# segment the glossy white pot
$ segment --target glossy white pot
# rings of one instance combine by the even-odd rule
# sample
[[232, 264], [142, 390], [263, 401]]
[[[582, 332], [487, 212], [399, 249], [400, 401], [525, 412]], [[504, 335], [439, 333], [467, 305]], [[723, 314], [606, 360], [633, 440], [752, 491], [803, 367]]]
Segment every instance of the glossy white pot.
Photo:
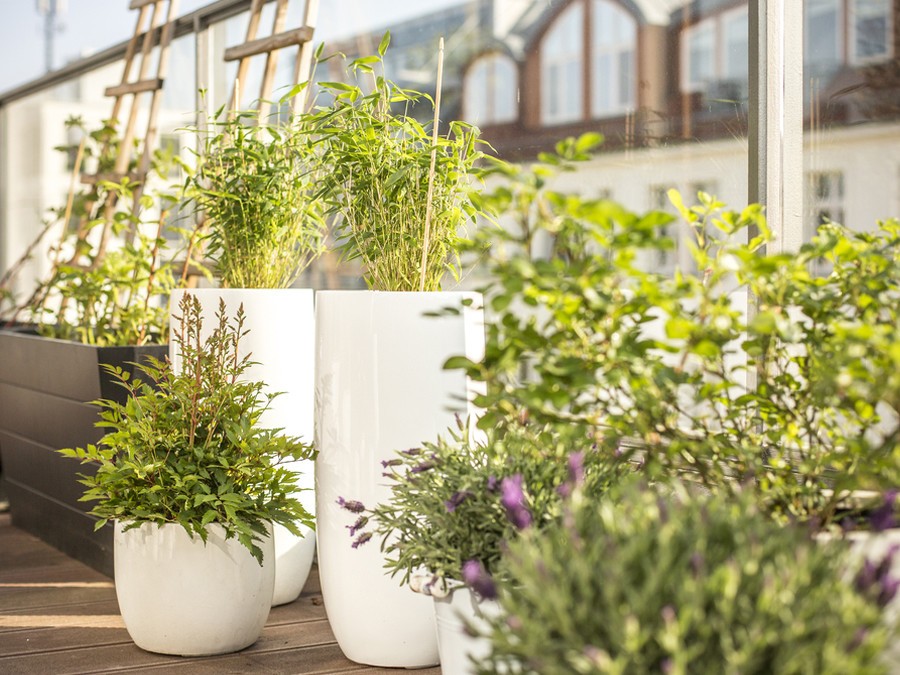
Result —
[[487, 632], [487, 619], [497, 616], [500, 611], [498, 603], [492, 600], [482, 600], [463, 585], [456, 585], [447, 596], [433, 598], [439, 646], [441, 670], [442, 675], [476, 675], [477, 667], [472, 663], [487, 656], [490, 652], [490, 640], [485, 637], [474, 637], [466, 630], [467, 624], [480, 633]]
[[[242, 304], [246, 315], [245, 330], [249, 330], [242, 343], [241, 356], [249, 355], [254, 364], [246, 373], [246, 378], [265, 382], [269, 392], [280, 392], [262, 418], [262, 424], [272, 428], [282, 428], [286, 434], [300, 437], [309, 442], [313, 439], [314, 363], [314, 322], [313, 291], [309, 289], [179, 289], [172, 292], [170, 304], [170, 329], [175, 330], [178, 326], [173, 316], [180, 315], [179, 304], [184, 293], [190, 293], [199, 299], [203, 310], [204, 334], [208, 335], [214, 329], [220, 299], [224, 299], [228, 316], [233, 317]], [[275, 526], [275, 555], [264, 562], [276, 566], [276, 579], [272, 605], [279, 605], [296, 600], [307, 580], [313, 560], [315, 548], [315, 532], [305, 527], [303, 536], [297, 537], [281, 526]], [[296, 496], [311, 513], [315, 513], [314, 480], [314, 461], [303, 461], [291, 465], [300, 475], [299, 484], [302, 489]], [[177, 369], [179, 363], [174, 341], [170, 341], [170, 358]]]
[[[149, 522], [126, 532], [122, 523], [116, 523], [114, 537], [115, 585], [120, 611], [129, 634], [136, 644], [147, 651], [186, 656], [198, 656], [233, 652], [253, 644], [260, 636], [269, 612], [274, 581], [274, 569], [270, 566], [260, 566], [247, 549], [234, 537], [225, 541], [223, 527], [214, 524], [207, 526], [208, 538], [206, 544], [198, 537], [190, 537], [181, 525], [169, 523], [160, 527]], [[260, 544], [265, 556], [274, 556], [274, 546], [270, 536]]]
[[[356, 518], [338, 505], [338, 498], [358, 500], [371, 507], [389, 497], [389, 490], [381, 462], [393, 458], [395, 451], [418, 446], [422, 441], [433, 440], [454, 424], [454, 410], [466, 416], [471, 410], [472, 383], [459, 371], [443, 371], [443, 365], [450, 356], [461, 355], [480, 361], [484, 348], [484, 329], [480, 295], [469, 293], [405, 293], [362, 291], [322, 291], [317, 294], [316, 389], [316, 479], [319, 570], [325, 608], [335, 637], [344, 654], [355, 662], [384, 667], [425, 667], [439, 662], [432, 599], [412, 592], [387, 575], [377, 540], [353, 550], [347, 528]], [[456, 316], [424, 316], [450, 307], [459, 311]]]

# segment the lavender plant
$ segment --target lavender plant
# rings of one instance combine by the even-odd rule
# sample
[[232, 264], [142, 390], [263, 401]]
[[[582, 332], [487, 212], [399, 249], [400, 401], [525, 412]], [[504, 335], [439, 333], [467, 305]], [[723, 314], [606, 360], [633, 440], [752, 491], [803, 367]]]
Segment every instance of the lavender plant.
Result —
[[478, 673], [561, 675], [565, 674], [722, 673], [736, 674], [867, 673], [888, 672], [881, 653], [894, 631], [883, 621], [882, 608], [895, 596], [899, 581], [889, 573], [891, 558], [867, 562], [856, 574], [846, 575], [847, 555], [842, 542], [814, 542], [807, 527], [781, 526], [759, 511], [747, 493], [730, 500], [692, 495], [682, 486], [642, 489], [628, 483], [598, 502], [578, 492], [566, 508], [566, 516], [511, 542], [500, 576], [499, 601], [502, 611], [491, 627], [492, 652], [479, 667]]
[[384, 469], [391, 491], [389, 500], [368, 508], [357, 501], [341, 500], [341, 505], [349, 512], [347, 525], [354, 547], [379, 539], [392, 575], [401, 575], [401, 582], [419, 584], [413, 573], [428, 573], [423, 590], [435, 594], [446, 592], [449, 581], [462, 581], [483, 595], [490, 596], [490, 576], [496, 572], [504, 546], [522, 531], [541, 528], [561, 514], [563, 498], [579, 483], [587, 495], [598, 496], [629, 469], [624, 465], [605, 460], [586, 436], [526, 424], [502, 434], [488, 433], [486, 438], [473, 440], [464, 425], [433, 443], [398, 452], [395, 458], [386, 462]]

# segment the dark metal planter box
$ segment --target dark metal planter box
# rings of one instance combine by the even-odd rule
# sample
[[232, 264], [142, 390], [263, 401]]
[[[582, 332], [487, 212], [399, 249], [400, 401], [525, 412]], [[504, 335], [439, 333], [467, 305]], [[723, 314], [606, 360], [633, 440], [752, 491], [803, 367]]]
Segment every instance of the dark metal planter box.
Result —
[[41, 337], [20, 330], [0, 330], [0, 459], [14, 525], [34, 534], [65, 553], [110, 576], [113, 572], [112, 526], [94, 532], [95, 519], [87, 514], [91, 504], [78, 501], [83, 488], [77, 481], [77, 473], [88, 473], [91, 467], [57, 454], [56, 450], [66, 447], [80, 447], [99, 441], [104, 432], [95, 427], [98, 409], [88, 402], [102, 398], [122, 401], [125, 391], [111, 380], [100, 364], [118, 365], [124, 368], [148, 355], [162, 359], [168, 351], [165, 345], [110, 347], [97, 347]]

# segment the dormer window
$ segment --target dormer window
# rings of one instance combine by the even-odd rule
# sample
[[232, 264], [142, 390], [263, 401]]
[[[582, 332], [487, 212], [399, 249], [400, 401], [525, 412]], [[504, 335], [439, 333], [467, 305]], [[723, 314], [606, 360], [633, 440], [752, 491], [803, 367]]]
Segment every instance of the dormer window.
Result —
[[747, 82], [749, 61], [749, 28], [747, 7], [742, 7], [703, 20], [687, 28], [682, 35], [682, 61], [681, 90], [686, 93], [707, 92], [714, 83], [728, 82], [732, 91], [740, 93]]
[[607, 0], [593, 0], [592, 13], [592, 66], [591, 81], [593, 117], [604, 117], [627, 112], [635, 107], [636, 76], [635, 59], [637, 28], [635, 19], [620, 6]]
[[468, 69], [465, 79], [464, 117], [469, 122], [479, 125], [501, 124], [517, 120], [518, 96], [518, 76], [516, 64], [510, 56], [499, 53], [490, 53], [477, 58]]
[[583, 118], [583, 72], [584, 42], [583, 37], [584, 7], [581, 2], [576, 2], [562, 12], [544, 38], [541, 51], [542, 103], [541, 107], [542, 121], [546, 124], [556, 124], [575, 121]]
[[541, 80], [541, 120], [545, 125], [559, 124], [626, 114], [635, 107], [637, 95], [637, 20], [617, 0], [575, 0], [557, 16], [545, 35], [540, 46]]

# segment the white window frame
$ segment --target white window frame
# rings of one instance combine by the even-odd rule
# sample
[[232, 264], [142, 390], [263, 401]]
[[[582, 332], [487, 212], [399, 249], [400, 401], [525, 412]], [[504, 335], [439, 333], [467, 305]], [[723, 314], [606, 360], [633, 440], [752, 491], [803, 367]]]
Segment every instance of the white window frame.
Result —
[[[636, 107], [637, 89], [638, 30], [636, 18], [619, 5], [608, 0], [591, 0], [591, 42], [590, 49], [591, 71], [591, 116], [595, 119], [617, 116], [632, 111]], [[629, 22], [631, 34], [609, 44], [601, 44], [598, 39], [599, 33], [596, 22], [599, 10], [603, 6], [617, 14], [619, 19]], [[613, 82], [600, 82], [598, 62], [601, 55], [607, 55], [613, 58]], [[630, 89], [626, 92], [620, 87], [622, 63], [624, 54], [629, 54], [631, 58], [631, 75], [628, 85]], [[607, 87], [611, 92], [611, 105], [607, 108], [601, 108], [597, 93]]]
[[706, 30], [710, 30], [712, 34], [712, 56], [713, 68], [712, 79], [717, 78], [718, 48], [719, 43], [717, 21], [717, 17], [708, 17], [684, 29], [680, 34], [681, 68], [681, 91], [685, 93], [693, 93], [705, 91], [709, 82], [696, 82], [691, 79], [691, 37], [697, 33]]
[[[743, 20], [749, 28], [749, 11], [747, 6], [742, 6], [722, 13], [719, 18], [719, 31], [720, 39], [718, 40], [720, 52], [720, 58], [717, 62], [721, 64], [721, 70], [717, 73], [718, 79], [735, 79], [728, 75], [730, 69], [728, 44], [727, 37], [728, 34], [727, 27], [731, 22]], [[745, 65], [748, 74], [749, 72], [750, 42], [749, 31], [747, 37], [747, 62]]]
[[[540, 54], [541, 87], [540, 96], [541, 122], [545, 125], [562, 124], [584, 120], [584, 70], [586, 66], [584, 59], [584, 45], [583, 32], [579, 33], [579, 39], [559, 55], [548, 53], [547, 46], [557, 30], [562, 30], [563, 23], [576, 13], [580, 15], [575, 24], [583, 27], [585, 16], [585, 5], [581, 2], [575, 2], [560, 13], [541, 41]], [[560, 109], [554, 112], [549, 105], [554, 95], [561, 103], [567, 100], [566, 77], [559, 77], [554, 83], [547, 73], [553, 65], [562, 65], [563, 67], [572, 62], [573, 58], [577, 58], [579, 67], [579, 76], [575, 84], [575, 99], [577, 104], [574, 110]]]
[[[835, 34], [836, 44], [834, 45], [836, 57], [835, 63], [839, 63], [843, 62], [844, 58], [846, 35], [846, 23], [844, 20], [844, 0], [827, 0], [834, 12], [835, 16]], [[804, 64], [810, 64], [816, 61], [809, 55], [809, 20], [810, 16], [809, 11], [809, 3], [804, 0], [804, 48], [803, 52]]]
[[849, 47], [848, 60], [851, 65], [860, 65], [883, 62], [890, 59], [894, 54], [893, 36], [894, 32], [893, 19], [893, 0], [883, 0], [885, 4], [886, 33], [885, 38], [885, 52], [881, 54], [865, 56], [861, 56], [856, 53], [858, 47], [856, 21], [857, 6], [860, 0], [845, 0], [847, 4], [847, 19], [846, 24], [849, 30]]
[[[482, 125], [502, 124], [512, 122], [518, 119], [518, 102], [517, 97], [518, 85], [518, 71], [515, 61], [507, 54], [497, 51], [485, 53], [477, 57], [472, 63], [466, 73], [464, 87], [464, 119]], [[495, 85], [499, 76], [498, 69], [501, 65], [509, 68], [513, 79], [511, 100], [506, 102], [509, 107], [508, 112], [504, 112], [501, 97], [504, 90]], [[485, 68], [484, 91], [473, 92], [472, 87], [476, 68]], [[475, 115], [471, 107], [470, 97], [474, 94], [479, 95], [484, 102], [483, 106], [479, 106], [479, 113], [483, 112], [483, 115]]]

